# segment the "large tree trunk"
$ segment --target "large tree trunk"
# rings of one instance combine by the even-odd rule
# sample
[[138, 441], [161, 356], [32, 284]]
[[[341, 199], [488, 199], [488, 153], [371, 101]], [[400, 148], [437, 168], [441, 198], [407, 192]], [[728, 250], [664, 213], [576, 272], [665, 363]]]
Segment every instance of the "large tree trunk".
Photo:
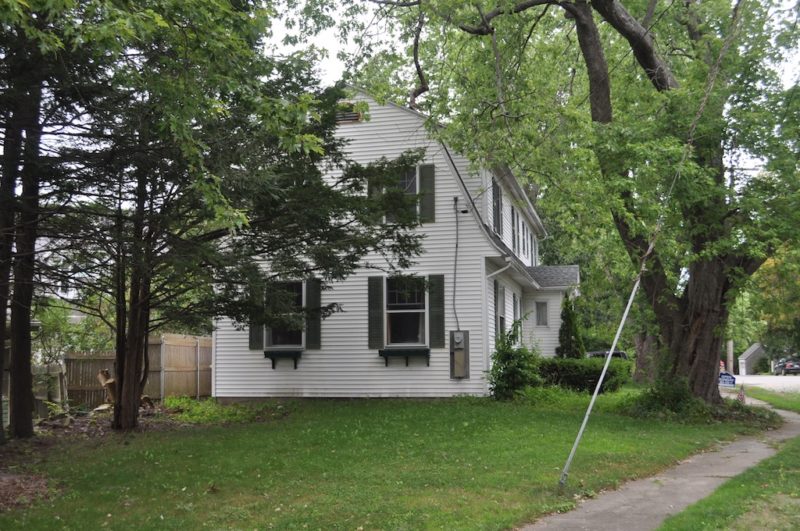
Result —
[[646, 331], [642, 331], [634, 336], [635, 351], [636, 351], [635, 371], [633, 375], [633, 380], [637, 383], [646, 384], [650, 384], [654, 383], [656, 379], [659, 360], [660, 342], [659, 336]]
[[662, 335], [667, 337], [671, 360], [670, 375], [676, 378], [685, 378], [692, 394], [709, 402], [720, 402], [721, 398], [718, 390], [719, 354], [728, 317], [727, 300], [730, 289], [729, 277], [731, 272], [727, 271], [724, 262], [717, 260], [696, 261], [689, 269], [689, 281], [681, 301], [680, 311], [671, 318], [678, 317], [671, 331], [662, 331]]
[[21, 438], [31, 437], [33, 433], [33, 397], [31, 363], [31, 328], [36, 252], [37, 229], [39, 216], [39, 191], [41, 172], [39, 152], [41, 139], [40, 110], [42, 94], [41, 82], [29, 86], [24, 108], [23, 119], [25, 138], [21, 176], [22, 189], [19, 205], [19, 220], [16, 233], [16, 254], [14, 258], [14, 287], [11, 302], [10, 428], [13, 436]]

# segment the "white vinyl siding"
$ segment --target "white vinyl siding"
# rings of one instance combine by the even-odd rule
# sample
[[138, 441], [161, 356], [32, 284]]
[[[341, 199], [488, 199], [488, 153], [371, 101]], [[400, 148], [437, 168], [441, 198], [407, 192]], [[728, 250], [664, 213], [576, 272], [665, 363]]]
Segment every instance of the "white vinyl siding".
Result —
[[[558, 345], [558, 334], [560, 326], [560, 312], [563, 293], [559, 291], [538, 291], [530, 295], [523, 296], [522, 309], [523, 316], [528, 316], [523, 322], [523, 342], [528, 345], [536, 346], [542, 356], [549, 357], [555, 356], [555, 350]], [[537, 326], [536, 302], [547, 303], [547, 326]]]
[[[475, 218], [479, 212], [455, 213], [452, 197], [459, 197], [459, 205], [466, 205], [469, 199], [462, 194], [460, 181], [451, 169], [450, 159], [441, 145], [429, 140], [422, 119], [412, 112], [391, 106], [379, 106], [369, 99], [370, 121], [340, 125], [339, 135], [348, 139], [347, 151], [356, 162], [367, 163], [383, 157], [391, 159], [410, 149], [427, 148], [422, 164], [434, 164], [436, 175], [435, 196], [436, 222], [421, 227], [426, 236], [423, 242], [424, 252], [410, 271], [421, 276], [445, 273], [445, 348], [431, 349], [430, 367], [421, 358], [411, 358], [407, 368], [404, 360], [392, 359], [387, 366], [376, 350], [367, 348], [367, 277], [376, 274], [374, 270], [362, 269], [322, 293], [322, 306], [337, 301], [343, 310], [322, 321], [320, 350], [304, 350], [295, 371], [291, 360], [278, 360], [274, 371], [261, 352], [247, 350], [247, 330], [237, 330], [229, 320], [218, 320], [214, 334], [214, 395], [220, 397], [310, 396], [351, 397], [430, 397], [488, 393], [485, 375], [487, 362], [486, 311], [482, 296], [486, 283], [483, 257], [497, 255]], [[455, 215], [459, 215], [458, 282], [455, 299], [461, 330], [469, 331], [470, 379], [450, 379], [449, 331], [457, 329], [452, 309], [454, 288], [452, 274], [455, 252]], [[466, 187], [474, 192], [483, 188], [482, 176], [468, 171], [469, 162], [451, 151], [452, 163], [459, 171]], [[383, 263], [380, 255], [365, 256], [365, 263]]]

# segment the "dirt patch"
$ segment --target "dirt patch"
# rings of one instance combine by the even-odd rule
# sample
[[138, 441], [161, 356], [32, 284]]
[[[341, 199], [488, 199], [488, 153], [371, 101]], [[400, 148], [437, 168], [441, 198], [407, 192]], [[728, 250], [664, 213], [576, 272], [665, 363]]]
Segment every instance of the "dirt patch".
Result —
[[[27, 440], [11, 439], [7, 444], [0, 446], [0, 512], [27, 506], [38, 500], [46, 499], [57, 490], [44, 475], [34, 472], [42, 469], [42, 464], [46, 463], [49, 454], [63, 445], [85, 440], [110, 440], [124, 438], [128, 434], [116, 432], [111, 429], [111, 411], [79, 415], [59, 414], [50, 419], [39, 421], [35, 427], [36, 436]], [[175, 420], [162, 407], [140, 411], [139, 424], [135, 433], [181, 429], [189, 426]]]
[[4, 473], [0, 472], [0, 512], [27, 506], [38, 500], [48, 498], [53, 491], [49, 488], [47, 480], [43, 476], [37, 475], [19, 475]]

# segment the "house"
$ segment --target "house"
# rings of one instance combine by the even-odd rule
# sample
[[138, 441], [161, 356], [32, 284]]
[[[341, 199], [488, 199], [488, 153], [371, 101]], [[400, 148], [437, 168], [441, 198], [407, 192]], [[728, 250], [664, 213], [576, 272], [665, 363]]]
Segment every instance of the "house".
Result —
[[756, 368], [759, 361], [767, 356], [767, 352], [759, 342], [754, 343], [738, 357], [738, 366], [740, 375], [748, 375], [757, 374]]
[[423, 194], [419, 205], [425, 249], [410, 272], [428, 280], [425, 284], [398, 286], [398, 281], [365, 269], [321, 292], [315, 282], [287, 283], [301, 305], [309, 306], [337, 302], [343, 310], [321, 321], [307, 322], [305, 331], [263, 330], [263, 326], [238, 331], [228, 319], [217, 320], [213, 337], [213, 396], [223, 398], [282, 396], [330, 397], [443, 397], [463, 394], [482, 395], [489, 393], [487, 377], [497, 330], [509, 328], [514, 319], [523, 319], [523, 343], [537, 346], [543, 356], [555, 356], [563, 295], [576, 288], [580, 278], [577, 266], [541, 266], [538, 244], [547, 234], [525, 191], [506, 167], [471, 172], [468, 160], [430, 138], [424, 127], [425, 117], [415, 111], [391, 104], [380, 105], [365, 95], [357, 96], [368, 104], [370, 120], [364, 122], [356, 112], [344, 117], [336, 133], [349, 140], [348, 150], [353, 160], [364, 164], [382, 157], [395, 158], [408, 149], [425, 148], [425, 157], [407, 183], [410, 191]]

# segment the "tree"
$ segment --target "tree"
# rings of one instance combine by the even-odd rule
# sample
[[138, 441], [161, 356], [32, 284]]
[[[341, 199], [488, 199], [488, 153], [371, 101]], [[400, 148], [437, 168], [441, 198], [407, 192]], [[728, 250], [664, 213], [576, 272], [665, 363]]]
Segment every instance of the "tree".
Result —
[[[45, 131], [50, 137], [70, 140], [48, 144], [47, 156], [30, 162], [14, 159], [3, 174], [3, 195], [15, 216], [1, 234], [14, 236], [2, 265], [14, 263], [12, 322], [22, 324], [12, 340], [12, 357], [21, 361], [11, 383], [21, 396], [29, 393], [30, 337], [22, 325], [29, 323], [33, 291], [37, 282], [68, 282], [84, 291], [81, 308], [105, 319], [115, 332], [118, 396], [112, 425], [120, 430], [136, 427], [140, 394], [147, 372], [147, 333], [169, 321], [206, 318], [225, 310], [236, 316], [254, 314], [246, 293], [252, 282], [275, 281], [270, 275], [314, 276], [324, 282], [345, 277], [368, 251], [377, 250], [390, 262], [405, 265], [418, 249], [418, 239], [407, 231], [417, 220], [383, 221], [398, 205], [367, 196], [367, 179], [390, 180], [388, 175], [415, 162], [414, 156], [365, 168], [347, 163], [333, 132], [339, 91], [321, 91], [313, 78], [312, 56], [301, 53], [285, 57], [266, 54], [272, 11], [260, 3], [205, 0], [186, 4], [158, 1], [120, 5], [102, 2], [70, 4], [14, 3], [3, 13], [7, 40], [22, 39], [27, 55], [21, 58], [6, 52], [3, 65], [18, 65], [7, 79], [30, 90], [22, 66], [35, 52], [47, 76], [36, 78], [46, 106], [26, 92], [21, 99], [43, 119], [31, 121], [31, 131]], [[29, 430], [14, 430], [18, 437], [32, 434], [30, 409], [19, 400], [12, 411]], [[301, 31], [327, 20], [319, 9], [307, 17]], [[267, 259], [273, 264], [268, 275], [254, 265]], [[326, 170], [342, 175], [334, 184], [322, 178]], [[37, 136], [27, 131], [17, 136], [30, 144]], [[17, 169], [23, 196], [15, 198]], [[11, 276], [7, 273], [0, 284], [8, 287]], [[28, 151], [39, 158], [38, 145]], [[9, 159], [15, 150], [3, 149]]]
[[556, 355], [561, 358], [581, 358], [585, 357], [585, 348], [579, 331], [577, 315], [574, 308], [573, 302], [567, 293], [564, 298], [562, 303], [561, 324], [559, 331], [559, 345], [556, 349]]
[[786, 246], [779, 249], [775, 256], [765, 261], [754, 277], [748, 300], [751, 312], [766, 325], [760, 337], [773, 358], [800, 352], [800, 250]]
[[[478, 161], [507, 160], [523, 178], [546, 184], [545, 193], [562, 194], [563, 200], [575, 200], [574, 188], [582, 188], [581, 199], [603, 203], [636, 271], [643, 260], [646, 266], [641, 283], [645, 299], [655, 319], [666, 356], [662, 378], [684, 380], [693, 394], [709, 402], [720, 401], [716, 380], [722, 335], [736, 291], [779, 246], [797, 242], [799, 197], [796, 88], [784, 91], [777, 75], [781, 62], [797, 48], [797, 32], [792, 30], [792, 13], [769, 1], [681, 3], [661, 5], [656, 0], [646, 3], [603, 0], [565, 2], [539, 1], [464, 4], [450, 1], [376, 2], [376, 10], [396, 23], [413, 56], [411, 75], [399, 76], [411, 90], [415, 104], [446, 124], [439, 135]], [[384, 49], [365, 69], [362, 85], [381, 88], [391, 76], [370, 85], [399, 55]], [[747, 161], [763, 159], [763, 172], [752, 172]]]

